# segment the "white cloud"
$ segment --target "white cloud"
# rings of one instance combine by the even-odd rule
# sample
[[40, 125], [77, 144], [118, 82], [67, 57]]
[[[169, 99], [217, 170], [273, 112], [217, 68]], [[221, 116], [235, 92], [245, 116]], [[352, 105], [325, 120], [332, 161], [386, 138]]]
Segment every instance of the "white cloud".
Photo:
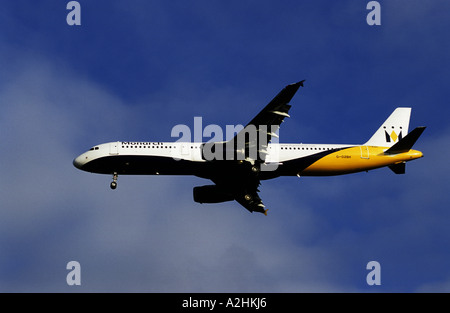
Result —
[[427, 283], [421, 286], [416, 290], [417, 292], [426, 293], [446, 293], [450, 292], [450, 280], [448, 279], [446, 280], [439, 280], [441, 281]]

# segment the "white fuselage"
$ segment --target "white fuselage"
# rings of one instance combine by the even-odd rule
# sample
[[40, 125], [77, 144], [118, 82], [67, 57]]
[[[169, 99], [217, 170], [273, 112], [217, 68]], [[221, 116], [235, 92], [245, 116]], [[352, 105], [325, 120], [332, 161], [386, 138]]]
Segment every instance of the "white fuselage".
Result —
[[[94, 147], [77, 157], [74, 161], [74, 165], [80, 169], [85, 165], [91, 162], [102, 158], [118, 156], [143, 156], [167, 158], [171, 158], [176, 161], [182, 160], [193, 162], [208, 162], [202, 156], [201, 147], [204, 143], [190, 142], [122, 142], [120, 141], [101, 144]], [[351, 147], [356, 145], [342, 144], [269, 144], [266, 159], [266, 163], [282, 163], [286, 161], [310, 156], [321, 152]]]

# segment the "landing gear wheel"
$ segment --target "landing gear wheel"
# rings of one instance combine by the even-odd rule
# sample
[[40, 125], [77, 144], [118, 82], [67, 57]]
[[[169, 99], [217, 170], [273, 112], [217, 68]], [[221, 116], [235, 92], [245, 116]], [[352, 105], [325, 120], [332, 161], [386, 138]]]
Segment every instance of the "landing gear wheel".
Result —
[[115, 173], [113, 173], [113, 180], [110, 185], [110, 188], [113, 190], [117, 188], [117, 183], [118, 175], [115, 171]]

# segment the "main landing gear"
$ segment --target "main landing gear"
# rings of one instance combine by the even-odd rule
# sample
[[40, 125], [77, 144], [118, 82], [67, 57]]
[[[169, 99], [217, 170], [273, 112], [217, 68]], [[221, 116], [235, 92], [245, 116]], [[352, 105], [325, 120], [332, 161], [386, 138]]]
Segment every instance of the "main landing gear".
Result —
[[113, 180], [110, 185], [110, 188], [113, 190], [117, 188], [117, 182], [118, 176], [117, 172], [114, 172], [113, 175]]

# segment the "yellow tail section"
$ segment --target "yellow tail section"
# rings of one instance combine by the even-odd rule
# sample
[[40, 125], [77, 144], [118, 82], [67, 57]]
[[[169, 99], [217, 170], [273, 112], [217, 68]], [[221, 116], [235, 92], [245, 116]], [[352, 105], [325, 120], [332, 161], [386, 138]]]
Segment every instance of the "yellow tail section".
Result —
[[422, 152], [414, 150], [410, 150], [407, 152], [394, 155], [387, 155], [384, 153], [389, 147], [383, 147], [367, 146], [356, 146], [340, 150], [325, 156], [306, 168], [301, 174], [305, 176], [318, 176], [339, 175], [358, 172], [365, 171], [400, 163], [405, 162], [422, 157], [423, 156]]

